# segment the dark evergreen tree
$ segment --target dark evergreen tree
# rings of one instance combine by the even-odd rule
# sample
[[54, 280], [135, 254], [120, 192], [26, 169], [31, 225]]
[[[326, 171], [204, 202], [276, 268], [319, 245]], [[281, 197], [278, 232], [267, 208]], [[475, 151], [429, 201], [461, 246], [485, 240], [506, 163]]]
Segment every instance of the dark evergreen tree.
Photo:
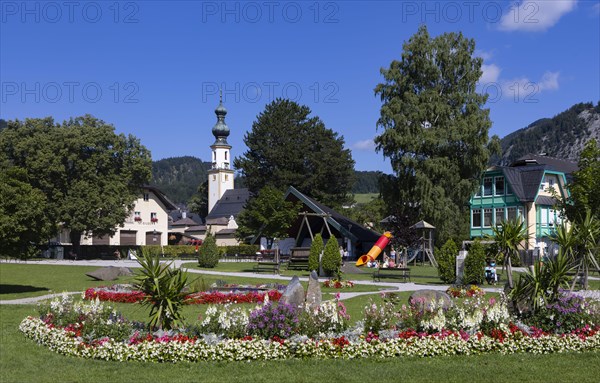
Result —
[[335, 236], [331, 236], [326, 243], [322, 259], [322, 266], [323, 270], [327, 275], [332, 276], [338, 276], [340, 271], [341, 265], [341, 257], [339, 249], [339, 245], [337, 240]]
[[282, 191], [291, 186], [329, 206], [338, 207], [349, 200], [349, 194], [354, 181], [354, 163], [349, 149], [344, 149], [344, 138], [326, 127], [319, 117], [310, 117], [311, 111], [308, 107], [286, 99], [277, 99], [267, 106], [252, 125], [252, 130], [245, 135], [244, 142], [249, 149], [242, 156], [235, 159], [234, 166], [241, 171], [246, 178], [246, 183], [251, 192], [256, 193], [264, 186], [272, 186]]
[[309, 270], [319, 272], [319, 263], [321, 255], [324, 249], [324, 245], [322, 237], [320, 233], [317, 233], [314, 238], [311, 244], [308, 263], [309, 263]]
[[472, 243], [467, 256], [465, 259], [462, 282], [464, 285], [469, 284], [475, 284], [479, 285], [483, 283], [486, 253], [484, 247], [479, 240]]
[[458, 254], [458, 247], [452, 239], [448, 239], [441, 249], [437, 252], [436, 257], [438, 264], [438, 274], [441, 280], [445, 283], [454, 283], [456, 280], [456, 257]]
[[216, 239], [212, 233], [208, 232], [202, 244], [199, 249], [199, 255], [198, 262], [200, 267], [209, 268], [213, 268], [217, 266], [220, 257], [220, 253], [219, 249], [216, 244]]

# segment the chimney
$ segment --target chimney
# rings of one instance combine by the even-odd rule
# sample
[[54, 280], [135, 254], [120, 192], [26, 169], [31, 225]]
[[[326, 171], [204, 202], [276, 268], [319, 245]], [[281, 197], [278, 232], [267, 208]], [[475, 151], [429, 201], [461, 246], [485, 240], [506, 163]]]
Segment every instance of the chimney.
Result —
[[187, 212], [183, 211], [182, 214], [182, 219], [185, 219], [187, 216]]

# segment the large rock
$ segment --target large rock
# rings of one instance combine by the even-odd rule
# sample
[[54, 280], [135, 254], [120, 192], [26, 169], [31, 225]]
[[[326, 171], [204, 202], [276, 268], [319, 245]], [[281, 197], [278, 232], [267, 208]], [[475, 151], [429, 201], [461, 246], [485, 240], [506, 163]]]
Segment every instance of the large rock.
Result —
[[451, 308], [454, 304], [450, 296], [442, 291], [433, 290], [427, 289], [419, 290], [412, 293], [409, 298], [409, 302], [422, 308], [426, 308], [431, 307], [432, 303], [435, 302], [435, 306], [438, 307], [438, 302], [442, 301], [442, 307], [445, 309]]
[[296, 308], [303, 306], [305, 299], [305, 294], [304, 289], [300, 282], [298, 277], [294, 276], [288, 285], [285, 291], [280, 299], [280, 302], [286, 304], [290, 305]]
[[313, 310], [321, 306], [322, 299], [322, 295], [321, 288], [317, 273], [314, 271], [312, 271], [309, 278], [307, 291], [306, 298], [306, 302], [309, 306]]
[[124, 267], [117, 267], [109, 266], [107, 267], [100, 268], [92, 272], [86, 273], [86, 275], [97, 280], [107, 281], [111, 281], [116, 279], [120, 276], [130, 276], [134, 274], [131, 269]]

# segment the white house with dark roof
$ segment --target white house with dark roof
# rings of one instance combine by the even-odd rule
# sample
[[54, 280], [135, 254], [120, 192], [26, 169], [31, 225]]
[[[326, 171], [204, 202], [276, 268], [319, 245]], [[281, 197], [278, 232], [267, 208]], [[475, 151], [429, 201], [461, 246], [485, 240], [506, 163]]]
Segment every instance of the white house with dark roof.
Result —
[[[97, 237], [90, 233], [83, 234], [81, 240], [81, 245], [100, 245], [123, 246], [158, 245], [168, 245], [169, 212], [176, 208], [174, 204], [157, 188], [150, 186], [144, 186], [139, 196], [136, 200], [130, 215], [120, 226], [116, 228], [116, 233], [112, 236]], [[57, 238], [50, 240], [65, 245], [70, 245], [69, 232], [64, 229]]]

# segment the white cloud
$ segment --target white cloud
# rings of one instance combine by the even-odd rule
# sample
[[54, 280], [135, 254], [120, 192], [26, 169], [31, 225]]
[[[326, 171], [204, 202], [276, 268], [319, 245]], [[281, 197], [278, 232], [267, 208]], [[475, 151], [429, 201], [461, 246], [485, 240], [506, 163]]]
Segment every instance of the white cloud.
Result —
[[493, 57], [493, 53], [491, 52], [486, 51], [477, 49], [476, 51], [475, 49], [474, 56], [476, 57], [480, 57], [485, 61], [489, 60]]
[[[536, 97], [542, 92], [559, 89], [559, 72], [554, 72], [546, 71], [538, 82], [532, 81], [526, 77], [521, 77], [508, 80], [500, 80], [500, 89], [502, 98], [508, 100], [513, 100], [516, 102], [537, 102], [538, 98]], [[496, 94], [489, 94], [492, 98], [497, 96], [497, 89], [491, 90], [489, 87], [487, 90]]]
[[546, 71], [548, 72], [545, 72], [541, 79], [539, 83], [538, 82], [540, 91], [545, 90], [557, 90], [559, 87], [558, 80], [559, 76], [559, 72], [552, 72]]
[[352, 145], [352, 149], [356, 150], [365, 151], [374, 151], [375, 149], [375, 144], [373, 140], [374, 139], [366, 139], [368, 140], [364, 140], [356, 142]]
[[503, 15], [500, 21], [500, 29], [507, 31], [530, 31], [535, 32], [540, 31], [544, 31], [556, 24], [562, 16], [571, 11], [576, 7], [577, 0], [525, 0], [513, 3], [507, 13]]
[[481, 69], [483, 73], [479, 81], [480, 84], [487, 84], [492, 83], [497, 81], [500, 74], [501, 70], [497, 65], [493, 64], [488, 65], [484, 64], [482, 64]]

